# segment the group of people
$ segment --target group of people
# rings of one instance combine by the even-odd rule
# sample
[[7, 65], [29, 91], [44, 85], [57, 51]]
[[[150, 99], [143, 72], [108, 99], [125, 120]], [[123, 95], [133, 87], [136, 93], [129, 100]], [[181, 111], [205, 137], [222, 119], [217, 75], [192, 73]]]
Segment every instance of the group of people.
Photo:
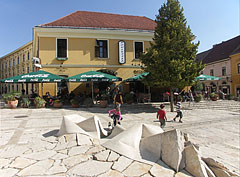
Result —
[[[167, 119], [166, 112], [164, 108], [166, 107], [164, 106], [166, 105], [162, 104], [161, 103], [160, 108], [157, 113], [157, 117], [155, 118], [159, 119], [160, 125], [162, 129], [166, 124]], [[173, 119], [174, 123], [178, 117], [179, 118], [179, 122], [182, 123], [184, 122], [182, 122], [183, 114], [181, 108], [182, 108], [181, 103], [182, 102], [177, 102], [176, 106], [176, 110], [177, 114], [176, 115]]]

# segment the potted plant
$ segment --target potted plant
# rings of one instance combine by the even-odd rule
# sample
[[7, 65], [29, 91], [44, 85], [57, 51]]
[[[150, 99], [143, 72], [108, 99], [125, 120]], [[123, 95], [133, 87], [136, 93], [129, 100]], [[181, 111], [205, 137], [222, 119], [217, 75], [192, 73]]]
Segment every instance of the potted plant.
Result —
[[3, 93], [3, 98], [5, 102], [6, 103], [7, 103], [9, 108], [16, 108], [18, 104], [18, 99], [16, 98], [19, 98], [21, 94], [20, 92], [10, 92], [12, 93], [4, 94]]
[[61, 108], [63, 105], [62, 101], [58, 99], [56, 100], [54, 100], [53, 105], [53, 107], [57, 108]]
[[212, 92], [213, 93], [209, 93], [211, 94], [209, 95], [211, 100], [214, 101], [216, 101], [218, 99], [218, 95], [216, 93]]
[[75, 98], [73, 99], [71, 99], [70, 102], [72, 104], [72, 108], [79, 108], [80, 104], [79, 106], [79, 101]]
[[106, 108], [108, 104], [108, 98], [106, 94], [104, 93], [102, 94], [101, 95], [99, 102], [99, 106], [102, 108]]
[[34, 101], [36, 108], [41, 108], [45, 107], [46, 102], [43, 98], [39, 97], [35, 97], [34, 100]]
[[125, 94], [123, 98], [124, 99], [124, 103], [125, 102], [128, 104], [132, 104], [133, 102], [133, 95], [129, 93], [128, 93], [126, 94]]
[[30, 102], [29, 98], [22, 98], [21, 102], [20, 103], [21, 107], [25, 108], [29, 108], [31, 101]]
[[203, 97], [202, 94], [196, 94], [195, 98], [195, 102], [200, 102], [201, 101]]

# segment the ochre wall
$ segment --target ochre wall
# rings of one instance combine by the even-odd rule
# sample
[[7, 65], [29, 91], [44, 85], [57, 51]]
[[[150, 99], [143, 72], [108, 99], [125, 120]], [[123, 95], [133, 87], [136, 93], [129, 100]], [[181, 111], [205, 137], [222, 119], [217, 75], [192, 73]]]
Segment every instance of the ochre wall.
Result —
[[240, 53], [230, 56], [231, 60], [231, 64], [232, 80], [232, 92], [234, 95], [235, 97], [236, 95], [236, 89], [239, 88], [240, 88], [240, 73], [238, 73], [238, 64], [240, 64]]

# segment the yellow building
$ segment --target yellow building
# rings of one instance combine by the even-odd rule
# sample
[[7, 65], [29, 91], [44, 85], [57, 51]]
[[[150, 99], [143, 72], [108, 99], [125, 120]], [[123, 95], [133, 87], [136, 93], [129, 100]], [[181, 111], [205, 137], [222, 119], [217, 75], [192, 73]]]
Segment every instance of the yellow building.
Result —
[[[32, 52], [33, 50], [32, 41], [31, 41], [21, 47], [6, 55], [0, 58], [0, 69], [1, 67], [0, 74], [0, 79], [2, 79], [15, 76], [34, 71], [35, 68], [33, 67], [32, 60]], [[1, 84], [0, 89], [1, 93], [9, 92], [14, 90], [21, 91], [24, 87], [24, 90], [27, 90], [27, 93], [31, 88], [32, 90], [32, 86], [24, 84]]]
[[235, 51], [233, 53], [230, 57], [231, 59], [231, 65], [232, 81], [232, 92], [234, 96], [240, 97], [240, 45], [239, 48]]
[[[62, 76], [67, 77], [93, 70], [96, 71], [103, 69], [111, 70], [124, 80], [142, 72], [139, 57], [150, 46], [156, 25], [155, 21], [145, 17], [103, 13], [82, 11], [77, 11], [64, 17], [52, 22], [33, 27], [33, 41], [27, 44], [13, 52], [1, 58], [0, 60], [2, 68], [1, 79], [32, 71], [31, 59], [34, 57], [39, 58], [41, 66], [36, 69], [43, 70]], [[77, 93], [88, 90], [89, 85], [85, 83], [71, 83], [61, 84], [52, 83], [43, 85], [43, 94], [47, 91], [54, 95], [63, 87], [68, 87], [69, 92], [73, 91]], [[30, 59], [24, 62], [22, 60], [18, 66], [19, 71], [13, 71], [14, 66], [8, 67], [13, 58], [23, 60], [23, 55], [27, 56], [28, 49]], [[121, 84], [124, 91], [129, 89], [127, 84]], [[7, 91], [15, 89], [13, 85], [9, 85]], [[41, 93], [39, 85], [37, 86], [39, 94]], [[2, 84], [2, 91], [6, 90]], [[18, 90], [22, 89], [18, 87]]]

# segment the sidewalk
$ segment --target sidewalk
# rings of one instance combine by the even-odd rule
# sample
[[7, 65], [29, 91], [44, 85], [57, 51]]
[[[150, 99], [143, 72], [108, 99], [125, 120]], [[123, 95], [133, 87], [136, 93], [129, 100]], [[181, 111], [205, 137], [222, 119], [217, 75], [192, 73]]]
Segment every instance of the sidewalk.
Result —
[[[25, 174], [38, 176], [39, 170], [46, 170], [45, 175], [54, 176], [65, 176], [69, 170], [75, 167], [74, 160], [88, 161], [93, 159], [93, 155], [89, 152], [97, 151], [96, 152], [102, 151], [101, 147], [92, 144], [84, 149], [78, 150], [73, 147], [69, 147], [68, 151], [62, 150], [55, 150], [57, 141], [53, 135], [60, 127], [63, 115], [78, 114], [88, 118], [96, 114], [100, 119], [104, 127], [107, 127], [109, 119], [107, 112], [114, 105], [111, 105], [107, 108], [100, 108], [96, 106], [89, 108], [81, 108], [75, 109], [67, 107], [60, 109], [51, 108], [35, 109], [36, 108], [28, 109], [19, 108], [17, 109], [0, 109], [1, 122], [0, 123], [1, 132], [0, 137], [0, 174], [4, 171], [8, 176], [12, 174]], [[174, 112], [169, 112], [170, 108], [167, 104], [166, 108], [168, 120], [165, 130], [170, 130], [176, 128], [190, 134], [190, 140], [198, 144], [204, 157], [211, 157], [221, 162], [229, 168], [239, 173], [240, 142], [239, 138], [240, 130], [239, 131], [240, 113], [236, 111], [209, 109], [211, 104], [218, 104], [222, 106], [232, 106], [235, 110], [234, 106], [240, 102], [225, 102], [213, 103], [209, 102], [205, 109], [196, 109], [194, 106], [192, 110], [183, 110], [183, 123], [171, 122], [176, 113]], [[160, 103], [155, 103], [151, 104], [123, 105], [121, 109], [124, 118], [122, 122], [122, 126], [127, 129], [139, 122], [144, 123], [159, 125], [159, 123], [156, 119], [156, 113]], [[128, 173], [123, 171], [116, 173], [120, 176]], [[29, 174], [32, 169], [35, 169], [36, 174]], [[127, 159], [123, 162], [129, 163]], [[82, 155], [77, 152], [84, 152]], [[146, 165], [146, 169], [151, 168]], [[102, 165], [104, 169], [106, 164]], [[68, 166], [69, 162], [72, 165]]]

